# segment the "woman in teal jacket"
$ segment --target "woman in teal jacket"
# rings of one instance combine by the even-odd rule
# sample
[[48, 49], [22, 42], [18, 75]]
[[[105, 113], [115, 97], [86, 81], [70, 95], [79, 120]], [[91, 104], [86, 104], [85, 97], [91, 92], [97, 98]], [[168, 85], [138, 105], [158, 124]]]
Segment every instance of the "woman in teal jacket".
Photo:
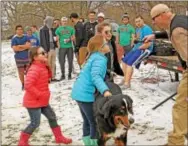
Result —
[[97, 89], [104, 97], [111, 96], [111, 92], [110, 94], [109, 89], [107, 86], [104, 81], [104, 78], [106, 74], [107, 66], [107, 59], [104, 55], [110, 51], [110, 50], [104, 39], [102, 35], [97, 35], [93, 37], [92, 37], [89, 42], [87, 47], [89, 52], [89, 56], [86, 62], [77, 79], [74, 84], [72, 91], [72, 98], [77, 101], [79, 107], [83, 118], [83, 141], [85, 145], [97, 145], [96, 132], [96, 125], [94, 117], [93, 108], [93, 103], [95, 100], [94, 94], [96, 90]]

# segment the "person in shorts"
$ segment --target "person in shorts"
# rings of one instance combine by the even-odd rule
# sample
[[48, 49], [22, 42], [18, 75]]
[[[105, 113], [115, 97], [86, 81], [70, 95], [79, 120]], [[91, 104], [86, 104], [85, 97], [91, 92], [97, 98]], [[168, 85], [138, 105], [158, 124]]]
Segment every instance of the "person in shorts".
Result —
[[[123, 65], [124, 79], [124, 80], [122, 84], [125, 85], [122, 87], [126, 88], [130, 88], [130, 84], [133, 73], [133, 65], [138, 69], [140, 65], [140, 58], [141, 56], [146, 54], [147, 57], [152, 51], [153, 49], [153, 43], [151, 42], [147, 42], [149, 43], [144, 43], [144, 46], [143, 43], [136, 43], [130, 52], [127, 54], [125, 56], [122, 60], [123, 62], [122, 67]], [[140, 16], [137, 16], [135, 20], [136, 26], [137, 26], [136, 33], [136, 38], [139, 42], [140, 41], [147, 35], [152, 34], [152, 30], [150, 26], [149, 26], [144, 23], [144, 19]], [[139, 47], [142, 45], [142, 48]], [[136, 62], [139, 60], [139, 63]]]
[[26, 72], [29, 62], [28, 55], [28, 51], [31, 46], [30, 40], [28, 39], [26, 35], [24, 35], [23, 30], [23, 29], [22, 25], [17, 25], [15, 28], [16, 32], [16, 36], [15, 34], [11, 41], [11, 46], [15, 54], [14, 56], [16, 64], [18, 70], [18, 74], [22, 85], [22, 91], [24, 88], [24, 73]]

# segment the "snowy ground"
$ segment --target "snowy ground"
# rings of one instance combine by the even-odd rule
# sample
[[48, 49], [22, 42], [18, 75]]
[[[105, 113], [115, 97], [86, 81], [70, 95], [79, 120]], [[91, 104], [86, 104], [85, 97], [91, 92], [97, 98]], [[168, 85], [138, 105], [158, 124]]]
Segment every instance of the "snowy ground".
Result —
[[[135, 70], [132, 82], [132, 88], [122, 92], [129, 95], [132, 98], [134, 102], [135, 122], [129, 131], [128, 138], [128, 145], [161, 145], [166, 143], [167, 139], [167, 134], [172, 128], [171, 112], [174, 101], [170, 100], [155, 110], [152, 110], [152, 107], [175, 92], [178, 84], [177, 82], [171, 82], [170, 77], [168, 71], [158, 69], [159, 74], [160, 82], [157, 84], [142, 83], [141, 80], [146, 77], [157, 77], [157, 70], [151, 71], [154, 69], [154, 65], [149, 64], [147, 65], [142, 65], [139, 71]], [[28, 114], [26, 110], [22, 105], [23, 91], [21, 91], [21, 85], [17, 76], [17, 72], [14, 60], [13, 52], [10, 46], [10, 42], [3, 42], [2, 45], [2, 145], [16, 145], [21, 131], [29, 122], [29, 118]], [[70, 80], [66, 80], [56, 83], [50, 84], [51, 94], [51, 100], [50, 102], [57, 116], [59, 125], [63, 128], [64, 134], [73, 138], [73, 143], [70, 145], [81, 145], [82, 131], [82, 119], [78, 107], [75, 102], [70, 98], [71, 89], [75, 79]], [[41, 119], [41, 124], [39, 128], [33, 135], [30, 141], [30, 144], [35, 145], [55, 145], [51, 130], [48, 125], [47, 121], [43, 115]], [[59, 65], [57, 61], [57, 78], [60, 78]], [[115, 81], [119, 83], [122, 78], [120, 77], [116, 77]], [[75, 64], [76, 71], [79, 72], [78, 66]], [[76, 64], [76, 60], [74, 63]], [[76, 76], [75, 74], [72, 76]]]

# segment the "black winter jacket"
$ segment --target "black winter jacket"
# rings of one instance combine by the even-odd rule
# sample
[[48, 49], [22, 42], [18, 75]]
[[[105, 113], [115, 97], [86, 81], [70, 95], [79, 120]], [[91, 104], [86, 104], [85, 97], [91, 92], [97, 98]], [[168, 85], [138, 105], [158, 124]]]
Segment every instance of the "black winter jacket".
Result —
[[76, 41], [75, 48], [75, 52], [78, 52], [80, 47], [84, 46], [83, 45], [84, 35], [84, 25], [80, 22], [78, 21], [76, 25], [74, 26], [75, 30], [75, 35]]
[[[119, 63], [117, 54], [117, 50], [115, 42], [115, 36], [112, 36], [111, 40], [111, 44], [113, 49], [113, 69], [115, 70], [113, 70], [108, 66], [107, 70], [107, 74], [106, 75], [105, 80], [112, 81], [113, 81], [113, 77], [111, 75], [109, 71], [113, 71], [114, 72], [118, 75], [123, 76], [124, 75]], [[108, 61], [112, 62], [111, 61], [111, 56], [110, 58], [107, 54]]]
[[87, 22], [84, 24], [84, 37], [83, 46], [87, 47], [87, 46], [89, 39], [95, 35], [95, 26], [99, 23], [95, 22], [93, 23]]
[[[43, 46], [43, 49], [47, 52], [51, 51], [50, 50], [50, 42], [49, 33], [49, 29], [45, 24], [40, 30], [40, 44], [42, 48]], [[54, 40], [54, 45], [56, 43]]]

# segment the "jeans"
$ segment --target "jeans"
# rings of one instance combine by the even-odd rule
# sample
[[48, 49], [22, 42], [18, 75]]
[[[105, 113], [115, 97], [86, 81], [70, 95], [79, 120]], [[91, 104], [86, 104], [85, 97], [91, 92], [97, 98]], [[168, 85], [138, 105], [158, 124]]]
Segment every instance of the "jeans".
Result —
[[56, 118], [56, 116], [53, 110], [50, 106], [49, 104], [48, 106], [39, 108], [27, 108], [30, 118], [31, 121], [29, 125], [27, 126], [23, 132], [25, 133], [32, 134], [37, 127], [39, 127], [40, 123], [41, 113], [48, 119], [49, 124], [51, 128], [54, 128], [58, 126]]
[[96, 124], [94, 116], [93, 107], [93, 102], [83, 102], [77, 101], [79, 107], [81, 112], [81, 114], [83, 118], [83, 137], [86, 136], [90, 136], [92, 140], [93, 139], [96, 139], [97, 135]]
[[73, 48], [60, 48], [59, 51], [59, 59], [60, 65], [62, 76], [66, 75], [65, 74], [65, 59], [66, 55], [67, 55], [69, 67], [69, 75], [71, 75], [73, 66]]

